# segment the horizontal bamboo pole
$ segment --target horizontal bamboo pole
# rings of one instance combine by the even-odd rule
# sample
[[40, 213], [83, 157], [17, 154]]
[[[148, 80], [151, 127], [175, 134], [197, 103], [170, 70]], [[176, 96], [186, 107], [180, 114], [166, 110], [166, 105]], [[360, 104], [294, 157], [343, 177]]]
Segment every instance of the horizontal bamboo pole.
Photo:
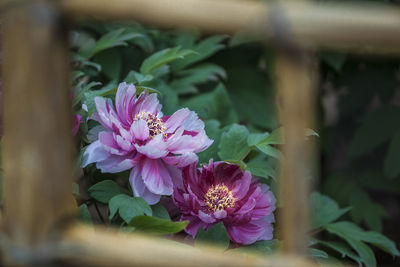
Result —
[[289, 255], [276, 255], [269, 257], [264, 257], [254, 254], [250, 254], [222, 253], [220, 249], [213, 247], [194, 248], [187, 245], [164, 239], [137, 234], [124, 234], [113, 230], [100, 228], [95, 230], [86, 226], [77, 225], [66, 231], [64, 240], [61, 243], [60, 255], [62, 255], [62, 259], [78, 265], [85, 264], [89, 264], [95, 266], [188, 266], [230, 266], [228, 267], [240, 266], [316, 266], [313, 262], [306, 260], [302, 258]]
[[180, 27], [195, 26], [204, 31], [230, 33], [246, 29], [279, 41], [286, 41], [290, 38], [297, 43], [306, 46], [316, 46], [324, 48], [347, 49], [358, 52], [362, 51], [371, 52], [398, 52], [400, 48], [400, 8], [391, 5], [355, 4], [345, 4], [297, 3], [289, 1], [283, 4], [273, 3], [267, 4], [256, 1], [218, 0], [115, 0], [111, 1], [105, 0], [61, 0], [61, 4], [70, 17], [93, 16], [106, 19], [134, 19], [140, 22], [165, 27], [176, 26]]

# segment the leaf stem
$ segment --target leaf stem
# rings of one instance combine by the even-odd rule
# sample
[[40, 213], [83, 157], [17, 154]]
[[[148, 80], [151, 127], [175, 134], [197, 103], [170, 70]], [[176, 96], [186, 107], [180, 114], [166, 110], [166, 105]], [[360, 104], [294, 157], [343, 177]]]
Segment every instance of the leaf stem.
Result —
[[247, 157], [250, 152], [251, 152], [252, 148], [248, 148], [250, 149], [244, 154], [240, 160], [241, 161], [242, 161]]
[[101, 213], [98, 207], [96, 202], [94, 202], [95, 208], [103, 224], [104, 222], [105, 224], [105, 221], [102, 215], [101, 214]]
[[308, 232], [308, 235], [311, 235], [309, 236], [314, 235], [324, 230], [322, 229], [324, 228], [318, 228], [312, 231]]

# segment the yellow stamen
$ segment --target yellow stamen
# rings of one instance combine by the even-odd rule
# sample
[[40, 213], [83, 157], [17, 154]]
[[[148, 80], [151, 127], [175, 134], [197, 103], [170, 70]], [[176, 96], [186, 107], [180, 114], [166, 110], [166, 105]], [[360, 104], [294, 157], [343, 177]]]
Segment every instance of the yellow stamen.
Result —
[[238, 199], [233, 196], [232, 191], [229, 190], [228, 187], [223, 184], [219, 184], [215, 186], [211, 186], [205, 195], [205, 203], [209, 208], [211, 210], [215, 212], [215, 211], [220, 210], [224, 210], [227, 208], [233, 208], [235, 205], [235, 203]]

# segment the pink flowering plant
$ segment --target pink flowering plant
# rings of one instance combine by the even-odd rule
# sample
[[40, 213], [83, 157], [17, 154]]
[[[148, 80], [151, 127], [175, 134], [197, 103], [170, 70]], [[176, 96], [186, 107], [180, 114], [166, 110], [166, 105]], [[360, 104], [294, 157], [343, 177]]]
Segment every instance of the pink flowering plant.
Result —
[[181, 109], [169, 116], [163, 116], [160, 104], [155, 93], [149, 95], [147, 91], [142, 92], [137, 98], [135, 86], [122, 83], [118, 86], [115, 99], [115, 109], [111, 100], [100, 97], [95, 97], [96, 111], [93, 115], [93, 119], [98, 121], [105, 129], [98, 132], [98, 139], [88, 146], [83, 156], [83, 167], [95, 162], [97, 168], [104, 172], [115, 173], [130, 170], [129, 179], [134, 195], [143, 198], [149, 204], [155, 204], [159, 202], [161, 195], [172, 196], [174, 184], [181, 182], [182, 178], [180, 169], [198, 160], [196, 153], [203, 151], [213, 143], [207, 136], [204, 129], [204, 123], [198, 117], [196, 113], [186, 108]]
[[[219, 35], [202, 38], [194, 31], [161, 31], [143, 28], [139, 24], [86, 22], [71, 34], [74, 70], [71, 76], [74, 91], [73, 110], [73, 131], [80, 153], [76, 164], [78, 177], [74, 191], [79, 207], [79, 218], [89, 223], [99, 223], [119, 227], [123, 232], [138, 231], [169, 237], [195, 247], [200, 242], [211, 242], [229, 250], [251, 249], [265, 253], [276, 251], [280, 244], [275, 231], [275, 211], [281, 207], [277, 200], [278, 164], [282, 157], [279, 147], [285, 144], [276, 118], [274, 96], [265, 84], [270, 83], [262, 68], [265, 64], [259, 50], [245, 48], [240, 38]], [[394, 243], [379, 232], [364, 230], [353, 222], [340, 220], [351, 211], [350, 207], [340, 208], [335, 200], [315, 191], [310, 197], [310, 206], [314, 214], [310, 230], [313, 235], [309, 250], [312, 258], [318, 261], [334, 258], [338, 254], [366, 266], [375, 266], [373, 253], [368, 244], [374, 245], [393, 255], [399, 254]], [[331, 233], [334, 238], [316, 237], [320, 232]], [[316, 138], [317, 132], [307, 130], [307, 139]], [[236, 49], [245, 49], [241, 52], [230, 55]]]
[[238, 165], [225, 162], [215, 162], [211, 161], [199, 170], [195, 163], [183, 168], [183, 183], [176, 185], [173, 196], [174, 202], [180, 210], [182, 214], [180, 221], [190, 221], [185, 230], [190, 236], [195, 237], [200, 227], [207, 231], [215, 224], [222, 222], [229, 236], [230, 240], [236, 243], [248, 245], [260, 240], [271, 240], [273, 237], [273, 227], [274, 217], [273, 212], [275, 208], [276, 199], [268, 186], [253, 178], [250, 172], [241, 170]]

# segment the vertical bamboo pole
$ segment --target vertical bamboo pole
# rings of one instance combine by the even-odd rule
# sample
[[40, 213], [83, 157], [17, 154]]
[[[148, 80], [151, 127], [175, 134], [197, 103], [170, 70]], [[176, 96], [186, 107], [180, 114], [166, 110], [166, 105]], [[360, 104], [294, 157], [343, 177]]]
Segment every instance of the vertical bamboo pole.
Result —
[[58, 225], [73, 212], [73, 205], [71, 191], [73, 153], [70, 100], [68, 85], [68, 64], [66, 31], [62, 26], [60, 16], [52, 1], [34, 1], [34, 3], [27, 2], [8, 8], [4, 18], [4, 60], [3, 65], [4, 89], [4, 132], [2, 154], [4, 173], [4, 220], [2, 226], [5, 236], [6, 250], [6, 263], [21, 261], [32, 263], [34, 257], [40, 261], [45, 252], [51, 251], [51, 246], [43, 246], [44, 242], [51, 241]]
[[314, 104], [314, 84], [315, 78], [314, 69], [311, 58], [305, 53], [294, 48], [290, 50], [280, 51], [276, 61], [277, 80], [277, 84], [281, 99], [282, 106], [280, 112], [280, 118], [284, 128], [285, 145], [283, 147], [284, 157], [281, 168], [281, 178], [280, 191], [281, 201], [283, 208], [279, 222], [282, 233], [283, 241], [283, 248], [284, 252], [302, 254], [306, 254], [307, 238], [306, 232], [308, 227], [308, 206], [307, 195], [309, 189], [310, 175], [313, 168], [312, 161], [312, 148], [310, 144], [306, 142], [306, 128], [313, 128]]

